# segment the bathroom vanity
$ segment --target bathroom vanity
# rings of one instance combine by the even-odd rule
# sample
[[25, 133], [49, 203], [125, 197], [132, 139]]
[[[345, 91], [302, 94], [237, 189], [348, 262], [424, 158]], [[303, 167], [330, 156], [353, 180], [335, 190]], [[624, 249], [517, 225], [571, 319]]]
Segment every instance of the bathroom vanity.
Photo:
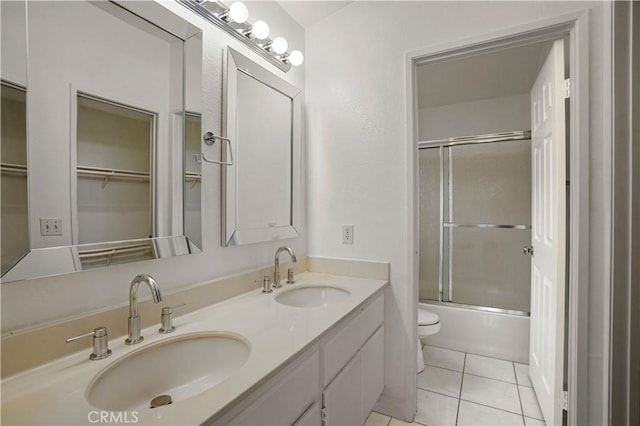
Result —
[[[109, 342], [113, 355], [103, 360], [90, 360], [86, 350], [18, 374], [3, 381], [2, 422], [8, 424], [86, 424], [101, 415], [120, 415], [120, 422], [136, 418], [138, 424], [207, 424], [314, 425], [363, 424], [383, 389], [384, 371], [384, 290], [389, 281], [306, 272], [297, 276], [297, 282], [266, 294], [259, 289], [174, 319], [176, 331], [170, 334], [159, 334], [157, 325], [141, 331], [145, 339], [140, 345], [126, 346], [122, 336], [112, 337]], [[171, 404], [150, 408], [152, 399], [166, 393], [174, 399]], [[227, 340], [211, 351], [197, 341], [206, 342], [206, 338]], [[209, 369], [202, 377], [189, 379], [185, 373], [198, 368]], [[228, 365], [227, 371], [216, 371], [215, 365]]]

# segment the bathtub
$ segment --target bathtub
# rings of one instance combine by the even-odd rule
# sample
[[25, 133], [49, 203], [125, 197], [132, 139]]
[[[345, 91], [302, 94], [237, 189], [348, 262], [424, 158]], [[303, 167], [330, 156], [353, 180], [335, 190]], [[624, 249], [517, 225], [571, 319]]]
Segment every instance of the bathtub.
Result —
[[436, 314], [440, 317], [441, 328], [439, 333], [423, 339], [423, 343], [448, 349], [529, 364], [529, 317], [500, 313], [496, 313], [463, 308], [446, 306], [439, 304], [419, 303], [419, 306]]

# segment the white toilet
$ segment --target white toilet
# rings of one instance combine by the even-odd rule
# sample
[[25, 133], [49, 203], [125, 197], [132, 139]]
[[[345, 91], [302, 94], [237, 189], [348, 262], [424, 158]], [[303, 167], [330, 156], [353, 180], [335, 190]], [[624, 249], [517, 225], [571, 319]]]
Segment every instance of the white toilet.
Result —
[[423, 353], [421, 347], [421, 339], [439, 332], [440, 330], [440, 320], [438, 315], [423, 308], [418, 306], [418, 328], [417, 334], [418, 338], [417, 365], [417, 372], [419, 373], [424, 370], [424, 362]]

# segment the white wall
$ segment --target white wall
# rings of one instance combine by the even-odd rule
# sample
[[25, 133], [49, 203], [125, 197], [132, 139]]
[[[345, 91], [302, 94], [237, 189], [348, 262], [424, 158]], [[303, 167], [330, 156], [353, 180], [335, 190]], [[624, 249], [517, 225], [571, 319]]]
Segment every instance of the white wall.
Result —
[[[605, 330], [606, 311], [601, 302], [607, 298], [607, 265], [600, 260], [607, 257], [607, 201], [610, 187], [606, 186], [608, 141], [604, 122], [606, 107], [603, 103], [608, 93], [606, 63], [609, 46], [606, 40], [608, 3], [562, 2], [354, 2], [307, 30], [306, 60], [307, 72], [307, 138], [309, 154], [309, 253], [313, 255], [385, 260], [391, 262], [391, 293], [387, 299], [385, 399], [395, 403], [394, 415], [407, 415], [412, 410], [411, 383], [405, 364], [412, 356], [402, 354], [416, 334], [411, 308], [405, 305], [415, 283], [407, 281], [412, 256], [407, 239], [407, 220], [408, 182], [413, 179], [408, 174], [406, 132], [405, 53], [487, 33], [591, 7], [591, 124], [592, 210], [590, 227], [592, 241], [603, 242], [592, 246], [590, 312], [593, 316], [591, 325], [589, 371], [580, 372], [589, 375], [589, 422], [603, 425], [606, 361], [603, 357]], [[342, 245], [341, 226], [346, 223], [355, 224], [354, 245]]]
[[[219, 166], [205, 165], [203, 169], [202, 202], [203, 253], [116, 266], [47, 278], [16, 282], [4, 283], [0, 286], [1, 294], [2, 334], [127, 303], [130, 280], [138, 273], [146, 272], [154, 276], [165, 294], [189, 285], [272, 263], [275, 250], [282, 245], [291, 246], [299, 257], [305, 256], [307, 251], [306, 220], [301, 227], [302, 238], [227, 248], [221, 247], [220, 204], [221, 177]], [[212, 130], [216, 135], [221, 132], [222, 90], [222, 52], [225, 45], [229, 45], [297, 87], [304, 88], [304, 66], [295, 68], [285, 74], [241, 44], [206, 22], [175, 2], [161, 2], [164, 7], [174, 12], [203, 30], [203, 131]], [[277, 5], [272, 3], [249, 3], [250, 20], [263, 19], [269, 23], [274, 33], [286, 37], [290, 42], [290, 49], [304, 49], [304, 30]], [[148, 297], [143, 291], [141, 297]]]

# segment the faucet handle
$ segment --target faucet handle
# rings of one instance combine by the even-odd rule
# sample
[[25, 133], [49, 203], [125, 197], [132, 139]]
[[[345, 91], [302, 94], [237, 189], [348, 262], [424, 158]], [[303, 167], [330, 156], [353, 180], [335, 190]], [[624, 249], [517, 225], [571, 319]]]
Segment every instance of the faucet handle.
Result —
[[289, 284], [293, 284], [296, 282], [294, 276], [294, 268], [288, 268], [287, 274], [287, 278], [286, 283]]
[[169, 307], [169, 306], [162, 308], [161, 321], [161, 327], [158, 331], [162, 334], [167, 334], [175, 331], [175, 327], [172, 323], [172, 318], [173, 310], [186, 306], [186, 303], [182, 303], [180, 304]]
[[93, 337], [93, 351], [89, 357], [92, 360], [104, 359], [112, 354], [112, 352], [108, 347], [108, 335], [106, 327], [102, 326], [97, 327], [91, 332], [76, 336], [66, 339], [66, 343], [70, 343], [84, 338]]
[[272, 288], [271, 284], [270, 277], [269, 275], [265, 275], [263, 278], [263, 287], [262, 292], [265, 293], [270, 293], [273, 291]]

